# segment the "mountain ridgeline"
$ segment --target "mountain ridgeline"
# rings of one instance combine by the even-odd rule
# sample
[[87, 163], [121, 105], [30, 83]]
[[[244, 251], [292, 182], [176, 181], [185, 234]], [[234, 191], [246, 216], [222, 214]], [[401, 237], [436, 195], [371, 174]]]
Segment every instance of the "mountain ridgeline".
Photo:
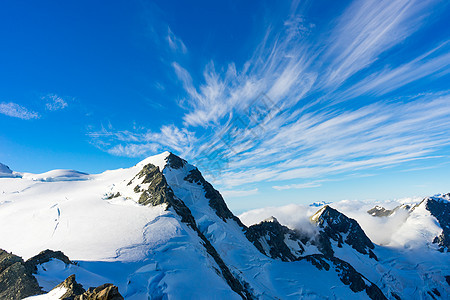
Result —
[[[31, 230], [36, 239], [27, 242], [15, 241], [14, 236], [22, 234], [21, 229], [12, 234], [0, 229], [0, 237], [5, 237], [4, 242], [0, 241], [0, 248], [28, 257], [46, 248], [51, 248], [25, 261], [16, 255], [0, 250], [0, 291], [1, 299], [19, 299], [46, 293], [56, 299], [235, 299], [296, 299], [301, 298], [376, 299], [446, 298], [450, 296], [449, 284], [450, 272], [447, 266], [436, 271], [436, 266], [421, 263], [417, 271], [403, 271], [404, 264], [393, 264], [388, 254], [405, 256], [408, 262], [414, 256], [402, 251], [396, 252], [373, 243], [356, 221], [328, 205], [322, 205], [310, 219], [313, 231], [287, 227], [273, 217], [247, 227], [229, 209], [220, 193], [205, 179], [197, 168], [172, 153], [166, 152], [157, 156], [148, 158], [130, 169], [111, 171], [78, 180], [62, 182], [47, 180], [43, 183], [15, 176], [0, 181], [0, 187], [6, 187], [0, 203], [0, 219], [5, 216], [3, 228], [8, 221], [9, 209], [16, 211], [28, 203], [34, 207], [23, 211], [24, 217], [32, 221], [24, 230]], [[450, 194], [427, 198], [420, 204], [442, 230], [430, 240], [426, 250], [441, 261], [448, 261], [449, 236]], [[367, 212], [374, 217], [388, 218], [396, 211], [377, 207]], [[83, 214], [84, 209], [92, 211], [92, 218]], [[25, 184], [25, 192], [17, 192], [16, 185], [22, 189]], [[415, 208], [408, 207], [408, 212], [413, 216]], [[39, 192], [42, 198], [33, 199]], [[421, 285], [412, 290], [411, 285]]]

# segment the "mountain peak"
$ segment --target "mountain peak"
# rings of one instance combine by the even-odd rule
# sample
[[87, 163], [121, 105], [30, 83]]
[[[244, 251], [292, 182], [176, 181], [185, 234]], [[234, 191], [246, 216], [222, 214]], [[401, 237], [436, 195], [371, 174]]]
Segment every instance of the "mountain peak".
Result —
[[[327, 237], [337, 242], [337, 247], [342, 247], [344, 243], [349, 245], [362, 254], [367, 254], [371, 257], [377, 259], [375, 254], [371, 250], [375, 248], [371, 241], [367, 236], [356, 220], [352, 219], [335, 209], [327, 205], [326, 205], [317, 212], [311, 217], [311, 221], [317, 225], [320, 229], [322, 237]], [[328, 253], [332, 252], [330, 248]]]
[[12, 171], [8, 166], [1, 163], [0, 164], [0, 173], [12, 174]]
[[160, 168], [160, 170], [163, 170], [164, 166], [165, 166], [167, 161], [167, 157], [171, 154], [169, 151], [166, 151], [156, 155], [150, 156], [137, 163], [136, 166], [141, 167], [150, 164], [154, 165]]
[[0, 163], [0, 178], [11, 178], [20, 177], [20, 173], [15, 172], [10, 169], [7, 165]]

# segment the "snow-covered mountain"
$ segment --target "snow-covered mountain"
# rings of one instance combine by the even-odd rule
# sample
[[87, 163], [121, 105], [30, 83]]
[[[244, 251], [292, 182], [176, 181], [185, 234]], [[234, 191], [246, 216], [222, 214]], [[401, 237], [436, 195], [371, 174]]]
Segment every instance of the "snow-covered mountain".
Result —
[[[78, 171], [56, 170], [41, 174], [22, 173], [20, 177], [6, 176], [0, 179], [0, 248], [7, 251], [0, 251], [0, 299], [7, 299], [59, 299], [70, 295], [74, 299], [102, 294], [106, 299], [154, 299], [373, 299], [397, 299], [450, 298], [450, 263], [448, 250], [449, 232], [449, 194], [431, 197], [414, 207], [398, 230], [398, 245], [382, 246], [373, 243], [356, 220], [350, 218], [328, 205], [322, 207], [311, 217], [308, 228], [289, 228], [273, 217], [247, 227], [228, 208], [220, 193], [204, 179], [199, 170], [174, 154], [165, 152], [144, 160], [130, 168], [89, 175]], [[390, 218], [393, 214], [383, 214], [383, 218]]]
[[8, 166], [1, 163], [0, 164], [0, 178], [11, 178], [20, 177], [20, 174], [16, 172], [13, 172]]

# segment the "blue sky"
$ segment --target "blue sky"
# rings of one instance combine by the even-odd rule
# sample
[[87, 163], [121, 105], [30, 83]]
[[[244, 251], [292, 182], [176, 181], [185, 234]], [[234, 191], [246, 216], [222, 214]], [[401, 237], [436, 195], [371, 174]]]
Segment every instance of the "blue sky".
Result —
[[93, 173], [131, 165], [148, 156], [169, 150], [196, 164], [211, 182], [223, 193], [231, 208], [236, 211], [265, 206], [347, 199], [387, 199], [426, 195], [449, 191], [450, 141], [450, 8], [446, 1], [398, 1], [210, 1], [95, 1], [3, 1], [0, 11], [0, 129], [0, 161], [17, 171], [42, 172], [58, 168], [68, 168]]

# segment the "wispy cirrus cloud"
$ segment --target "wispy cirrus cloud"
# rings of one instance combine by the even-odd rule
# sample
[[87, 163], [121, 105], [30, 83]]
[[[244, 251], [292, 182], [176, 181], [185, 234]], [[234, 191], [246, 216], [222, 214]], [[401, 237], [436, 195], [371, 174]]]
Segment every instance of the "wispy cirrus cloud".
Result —
[[113, 155], [133, 157], [139, 157], [151, 153], [168, 149], [172, 149], [181, 155], [190, 156], [193, 150], [192, 149], [196, 143], [196, 139], [193, 132], [191, 132], [186, 129], [180, 129], [174, 125], [162, 126], [159, 132], [153, 132], [144, 128], [138, 128], [133, 131], [123, 130], [125, 131], [115, 131], [111, 124], [107, 128], [103, 127], [97, 131], [92, 131], [87, 135], [92, 138], [92, 143], [98, 147]]
[[395, 1], [354, 1], [338, 19], [336, 28], [331, 32], [327, 49], [324, 54], [324, 59], [331, 62], [324, 80], [325, 87], [337, 87], [354, 74], [370, 65], [377, 60], [380, 54], [401, 43], [421, 26], [426, 15], [427, 8], [432, 5], [435, 1], [419, 1], [397, 0]]
[[65, 100], [61, 97], [55, 94], [49, 94], [40, 98], [44, 101], [45, 101], [45, 103], [46, 109], [52, 111], [61, 110], [67, 107], [68, 105], [67, 101]]
[[[450, 92], [446, 90], [425, 90], [421, 94], [387, 97], [388, 93], [418, 80], [435, 80], [448, 75], [449, 66], [448, 45], [447, 41], [406, 62], [401, 56], [392, 64], [385, 54], [409, 38], [423, 27], [427, 16], [435, 11], [435, 1], [355, 1], [338, 16], [326, 24], [313, 24], [304, 16], [292, 11], [280, 29], [268, 26], [264, 37], [247, 61], [239, 68], [232, 62], [219, 69], [213, 60], [205, 66], [201, 83], [195, 82], [190, 72], [176, 60], [170, 65], [186, 95], [180, 104], [186, 111], [179, 125], [162, 126], [160, 132], [122, 131], [107, 130], [90, 133], [91, 138], [108, 142], [104, 149], [115, 155], [140, 156], [169, 148], [184, 156], [209, 174], [209, 179], [224, 188], [235, 191], [236, 187], [255, 182], [290, 181], [286, 184], [278, 184], [273, 187], [279, 189], [317, 187], [325, 176], [400, 165], [409, 162], [436, 157], [436, 151], [450, 145], [450, 121], [446, 117], [450, 112]], [[357, 97], [370, 93], [375, 99], [363, 102]], [[344, 101], [354, 101], [354, 106], [336, 105]], [[347, 84], [345, 91], [338, 89]]]
[[277, 186], [273, 186], [274, 189], [278, 190], [297, 189], [315, 188], [321, 186], [321, 183], [317, 182], [308, 182], [306, 183], [292, 184]]
[[258, 189], [256, 187], [255, 189], [247, 190], [227, 190], [221, 191], [221, 193], [224, 197], [231, 198], [243, 197], [251, 195], [254, 195], [258, 193]]
[[170, 28], [171, 27], [168, 27], [168, 31], [166, 39], [171, 50], [175, 52], [180, 52], [184, 54], [188, 53], [187, 52], [187, 49], [185, 45], [182, 40], [175, 35]]
[[11, 102], [4, 102], [0, 103], [0, 113], [8, 116], [23, 119], [25, 120], [36, 119], [40, 118], [40, 116], [37, 112], [31, 111], [28, 109], [18, 104]]

